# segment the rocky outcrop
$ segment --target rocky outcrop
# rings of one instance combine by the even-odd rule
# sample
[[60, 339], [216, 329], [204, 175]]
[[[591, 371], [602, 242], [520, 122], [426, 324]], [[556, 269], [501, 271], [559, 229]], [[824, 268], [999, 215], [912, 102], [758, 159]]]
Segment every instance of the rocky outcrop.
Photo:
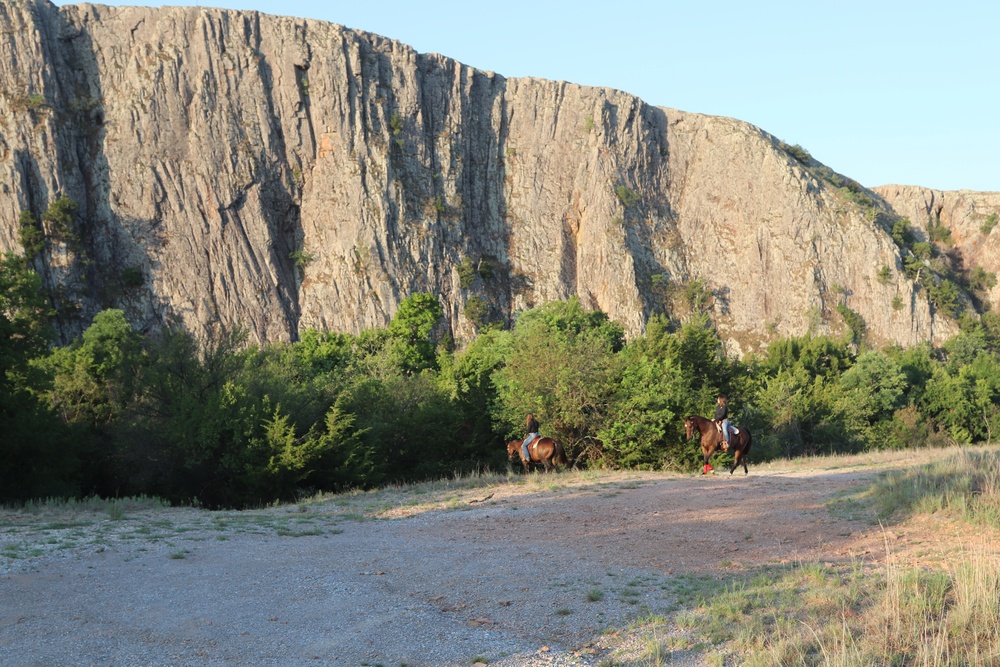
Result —
[[[843, 328], [836, 306], [844, 304], [864, 318], [872, 338], [906, 345], [950, 336], [955, 323], [935, 315], [926, 298], [903, 274], [899, 250], [872, 215], [807, 170], [770, 135], [744, 122], [658, 108], [620, 91], [533, 79], [508, 79], [384, 38], [317, 21], [199, 8], [56, 7], [43, 0], [12, 0], [0, 10], [0, 248], [19, 249], [18, 216], [26, 209], [40, 219], [48, 203], [63, 193], [79, 205], [71, 234], [54, 234], [36, 261], [63, 312], [64, 336], [103, 307], [122, 307], [137, 326], [154, 329], [174, 320], [203, 336], [215, 328], [245, 327], [253, 340], [294, 339], [306, 326], [351, 331], [386, 323], [408, 293], [427, 290], [440, 296], [453, 335], [467, 339], [485, 319], [511, 321], [525, 307], [574, 294], [623, 324], [632, 336], [683, 287], [700, 278], [713, 294], [712, 313], [734, 350], [747, 351], [775, 336]], [[891, 268], [891, 281], [875, 279], [882, 266]]]
[[[961, 268], [967, 271], [979, 266], [989, 273], [1000, 274], [1000, 192], [942, 191], [912, 186], [889, 185], [873, 189], [900, 215], [909, 218], [915, 230], [926, 240], [929, 225], [942, 226], [950, 232], [952, 252]], [[1000, 284], [987, 291], [987, 299], [994, 313], [1000, 309]]]

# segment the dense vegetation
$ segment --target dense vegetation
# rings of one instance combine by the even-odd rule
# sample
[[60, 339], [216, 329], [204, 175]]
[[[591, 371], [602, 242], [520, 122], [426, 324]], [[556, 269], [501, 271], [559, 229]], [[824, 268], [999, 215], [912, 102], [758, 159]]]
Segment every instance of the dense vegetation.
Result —
[[442, 309], [433, 295], [415, 294], [404, 301], [389, 327], [351, 335], [307, 330], [296, 343], [248, 346], [239, 334], [221, 334], [199, 344], [184, 330], [168, 330], [154, 337], [141, 337], [118, 310], [101, 311], [79, 339], [67, 347], [50, 348], [49, 313], [39, 280], [26, 259], [7, 254], [0, 267], [0, 503], [47, 496], [155, 495], [180, 503], [200, 503], [210, 507], [259, 505], [313, 491], [363, 487], [505, 466], [504, 441], [522, 436], [524, 414], [534, 412], [545, 434], [561, 439], [578, 465], [693, 470], [698, 466], [698, 447], [684, 441], [682, 416], [710, 413], [717, 393], [728, 393], [737, 421], [755, 432], [753, 459], [990, 440], [1000, 404], [1000, 317], [963, 319], [963, 333], [942, 348], [874, 349], [857, 340], [810, 336], [775, 341], [766, 356], [738, 361], [727, 357], [709, 320], [695, 315], [682, 325], [660, 315], [650, 321], [645, 336], [626, 342], [621, 327], [599, 311], [586, 311], [576, 299], [547, 304], [521, 314], [513, 330], [487, 329], [459, 352], [437, 335]]

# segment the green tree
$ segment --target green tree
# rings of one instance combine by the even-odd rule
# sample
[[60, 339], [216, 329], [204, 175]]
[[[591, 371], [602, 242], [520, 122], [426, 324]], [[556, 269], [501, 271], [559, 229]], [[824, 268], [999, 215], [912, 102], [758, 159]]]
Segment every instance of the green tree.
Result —
[[497, 329], [488, 329], [479, 335], [461, 352], [439, 355], [439, 364], [441, 371], [439, 382], [458, 407], [466, 445], [474, 450], [474, 457], [492, 467], [502, 466], [507, 453], [501, 446], [507, 434], [505, 428], [498, 432], [494, 429], [492, 415], [499, 413], [497, 388], [494, 382], [494, 374], [505, 366], [510, 355], [513, 343], [511, 332]]
[[822, 336], [806, 336], [777, 341], [770, 346], [766, 358], [759, 363], [760, 381], [752, 400], [760, 414], [762, 425], [754, 440], [759, 444], [758, 455], [774, 455], [795, 456], [849, 450], [853, 448], [852, 439], [845, 426], [837, 416], [837, 405], [842, 389], [838, 378], [853, 364], [847, 343]]
[[355, 416], [358, 429], [363, 432], [360, 441], [370, 466], [365, 470], [366, 478], [360, 481], [366, 486], [386, 483], [422, 479], [475, 469], [476, 462], [467, 448], [468, 436], [461, 428], [461, 413], [438, 381], [434, 371], [428, 370], [415, 374], [399, 373], [378, 378], [359, 376], [349, 389], [343, 403], [344, 408]]
[[141, 340], [120, 310], [111, 309], [98, 313], [79, 341], [72, 345], [56, 349], [48, 358], [41, 362], [55, 378], [49, 397], [52, 405], [68, 423], [80, 423], [92, 426], [104, 426], [116, 421], [131, 395], [135, 375], [141, 362]]
[[688, 382], [675, 358], [651, 356], [642, 343], [635, 343], [623, 351], [621, 379], [609, 412], [608, 418], [598, 433], [603, 449], [603, 463], [615, 467], [649, 469], [662, 467], [668, 463], [679, 467], [680, 462], [670, 455], [680, 436], [683, 415], [679, 411], [686, 402]]
[[78, 205], [70, 198], [64, 194], [59, 196], [56, 200], [52, 201], [43, 216], [43, 222], [49, 225], [52, 235], [69, 241], [75, 239], [73, 225]]
[[41, 253], [45, 246], [45, 238], [38, 222], [31, 211], [23, 210], [19, 216], [19, 240], [24, 250], [25, 256], [31, 259]]
[[902, 408], [906, 385], [906, 376], [893, 358], [877, 351], [869, 351], [860, 355], [853, 366], [842, 374], [839, 381], [842, 391], [837, 406], [839, 413], [846, 426], [870, 448], [875, 448], [905, 444], [891, 442], [891, 422], [896, 410]]
[[622, 327], [610, 321], [603, 312], [585, 310], [576, 298], [565, 301], [549, 303], [522, 314], [514, 328], [511, 352], [506, 365], [494, 375], [499, 397], [495, 418], [508, 436], [522, 436], [525, 414], [534, 413], [545, 433], [560, 440], [571, 458], [600, 459], [601, 443], [597, 432], [603, 427], [619, 376], [619, 369], [615, 354], [625, 342]]
[[25, 258], [8, 253], [0, 259], [0, 460], [0, 502], [13, 502], [37, 497], [74, 495], [77, 491], [79, 462], [71, 432], [63, 425], [40, 397], [49, 387], [51, 379], [31, 361], [47, 354], [52, 331], [48, 323], [49, 309], [44, 296], [40, 277], [30, 269]]
[[403, 300], [388, 327], [389, 340], [388, 345], [389, 351], [394, 360], [405, 372], [415, 373], [435, 366], [436, 358], [433, 331], [443, 314], [439, 301], [434, 295], [427, 293], [415, 293]]

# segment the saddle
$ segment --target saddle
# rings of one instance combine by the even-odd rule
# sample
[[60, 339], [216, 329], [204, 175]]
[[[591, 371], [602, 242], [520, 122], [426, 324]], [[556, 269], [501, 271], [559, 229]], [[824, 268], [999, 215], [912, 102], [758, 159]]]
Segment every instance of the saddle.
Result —
[[[739, 428], [730, 424], [729, 429], [731, 434], [739, 434], [740, 432]], [[716, 421], [717, 430], [722, 434], [722, 424]]]

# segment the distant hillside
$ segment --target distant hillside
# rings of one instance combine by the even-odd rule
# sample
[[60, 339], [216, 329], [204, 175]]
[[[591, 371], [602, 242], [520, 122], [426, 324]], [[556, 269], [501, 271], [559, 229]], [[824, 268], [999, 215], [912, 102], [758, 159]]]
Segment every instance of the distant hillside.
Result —
[[[748, 351], [779, 335], [839, 331], [862, 320], [870, 339], [906, 345], [949, 338], [958, 327], [905, 272], [905, 252], [890, 234], [896, 215], [874, 195], [745, 122], [654, 107], [625, 92], [544, 80], [505, 78], [381, 37], [318, 21], [200, 8], [57, 7], [43, 0], [16, 0], [0, 6], [0, 214], [0, 249], [21, 251], [23, 238], [35, 238], [39, 268], [60, 310], [63, 336], [71, 336], [101, 308], [121, 307], [137, 327], [154, 330], [176, 320], [202, 336], [215, 327], [244, 326], [254, 340], [294, 339], [307, 326], [352, 331], [386, 323], [404, 297], [417, 290], [438, 294], [454, 337], [466, 340], [487, 321], [508, 322], [527, 306], [576, 294], [589, 306], [602, 308], [634, 336], [657, 311], [679, 317], [706, 308], [734, 351]], [[72, 215], [45, 214], [60, 195]]]

